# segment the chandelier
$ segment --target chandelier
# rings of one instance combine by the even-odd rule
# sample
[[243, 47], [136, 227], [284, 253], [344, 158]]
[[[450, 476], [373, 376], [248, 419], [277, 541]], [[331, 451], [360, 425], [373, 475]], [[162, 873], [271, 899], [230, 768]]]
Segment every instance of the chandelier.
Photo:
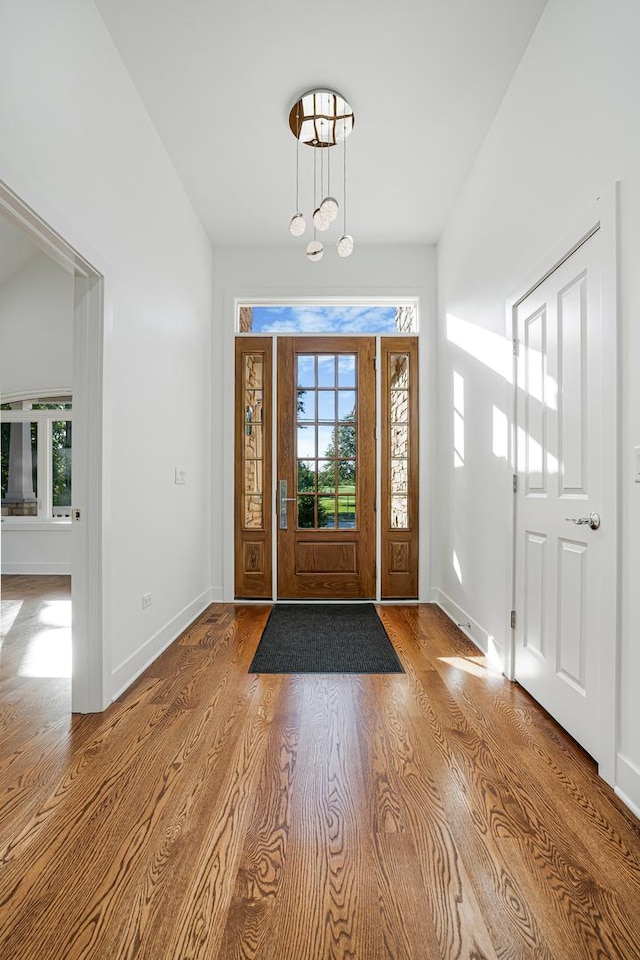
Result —
[[307, 245], [307, 257], [312, 261], [319, 261], [324, 255], [324, 245], [317, 237], [318, 232], [325, 233], [339, 217], [340, 209], [338, 202], [331, 194], [331, 148], [342, 144], [342, 232], [336, 242], [337, 254], [342, 257], [347, 257], [353, 252], [354, 240], [347, 232], [347, 152], [346, 141], [354, 127], [354, 114], [352, 108], [342, 95], [330, 89], [318, 88], [303, 94], [292, 106], [289, 116], [289, 126], [296, 140], [296, 187], [295, 212], [290, 221], [289, 230], [292, 236], [299, 237], [305, 233], [307, 224], [304, 214], [300, 211], [299, 196], [300, 143], [313, 147], [313, 238]]

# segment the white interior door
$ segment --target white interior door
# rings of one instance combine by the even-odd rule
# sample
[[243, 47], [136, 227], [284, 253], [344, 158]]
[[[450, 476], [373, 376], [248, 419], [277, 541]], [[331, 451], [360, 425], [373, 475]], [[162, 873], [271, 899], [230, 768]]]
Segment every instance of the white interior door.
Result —
[[615, 405], [615, 386], [604, 374], [603, 328], [601, 298], [600, 235], [598, 231], [518, 305], [517, 453], [518, 489], [516, 504], [516, 618], [515, 677], [597, 761], [599, 757], [599, 723], [601, 706], [600, 661], [604, 645], [611, 646], [612, 625], [603, 622], [604, 601], [615, 589], [615, 535], [614, 504], [605, 501], [609, 485], [604, 482], [604, 471], [615, 469], [604, 424], [606, 404]]

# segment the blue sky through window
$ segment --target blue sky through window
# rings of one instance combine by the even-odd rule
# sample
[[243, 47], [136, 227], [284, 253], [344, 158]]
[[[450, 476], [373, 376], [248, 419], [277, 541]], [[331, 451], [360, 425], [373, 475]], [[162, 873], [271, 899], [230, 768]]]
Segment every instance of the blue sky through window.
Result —
[[375, 334], [396, 333], [395, 314], [396, 310], [395, 306], [329, 306], [253, 306], [252, 333], [281, 333], [285, 334], [304, 333], [333, 334], [345, 333], [362, 334]]

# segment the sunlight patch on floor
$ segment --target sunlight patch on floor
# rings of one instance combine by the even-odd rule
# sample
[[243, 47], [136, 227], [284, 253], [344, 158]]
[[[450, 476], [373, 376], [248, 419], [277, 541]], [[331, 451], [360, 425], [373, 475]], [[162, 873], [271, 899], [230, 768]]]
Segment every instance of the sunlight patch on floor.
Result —
[[500, 670], [491, 664], [487, 662], [485, 656], [469, 657], [455, 657], [438, 657], [440, 661], [477, 677], [485, 678], [489, 675], [500, 675]]
[[18, 672], [20, 676], [35, 678], [70, 678], [72, 673], [71, 620], [71, 600], [45, 601], [38, 615], [38, 619], [44, 627], [30, 638]]
[[0, 643], [4, 639], [11, 629], [20, 612], [23, 600], [2, 600], [0, 606]]

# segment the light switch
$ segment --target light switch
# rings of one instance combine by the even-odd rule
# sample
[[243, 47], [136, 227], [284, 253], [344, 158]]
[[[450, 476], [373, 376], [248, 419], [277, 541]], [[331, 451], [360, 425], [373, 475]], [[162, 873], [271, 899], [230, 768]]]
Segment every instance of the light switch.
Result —
[[640, 445], [636, 445], [634, 448], [633, 468], [634, 470], [634, 481], [640, 484]]
[[175, 467], [175, 485], [185, 484], [186, 480], [186, 473], [185, 468]]

